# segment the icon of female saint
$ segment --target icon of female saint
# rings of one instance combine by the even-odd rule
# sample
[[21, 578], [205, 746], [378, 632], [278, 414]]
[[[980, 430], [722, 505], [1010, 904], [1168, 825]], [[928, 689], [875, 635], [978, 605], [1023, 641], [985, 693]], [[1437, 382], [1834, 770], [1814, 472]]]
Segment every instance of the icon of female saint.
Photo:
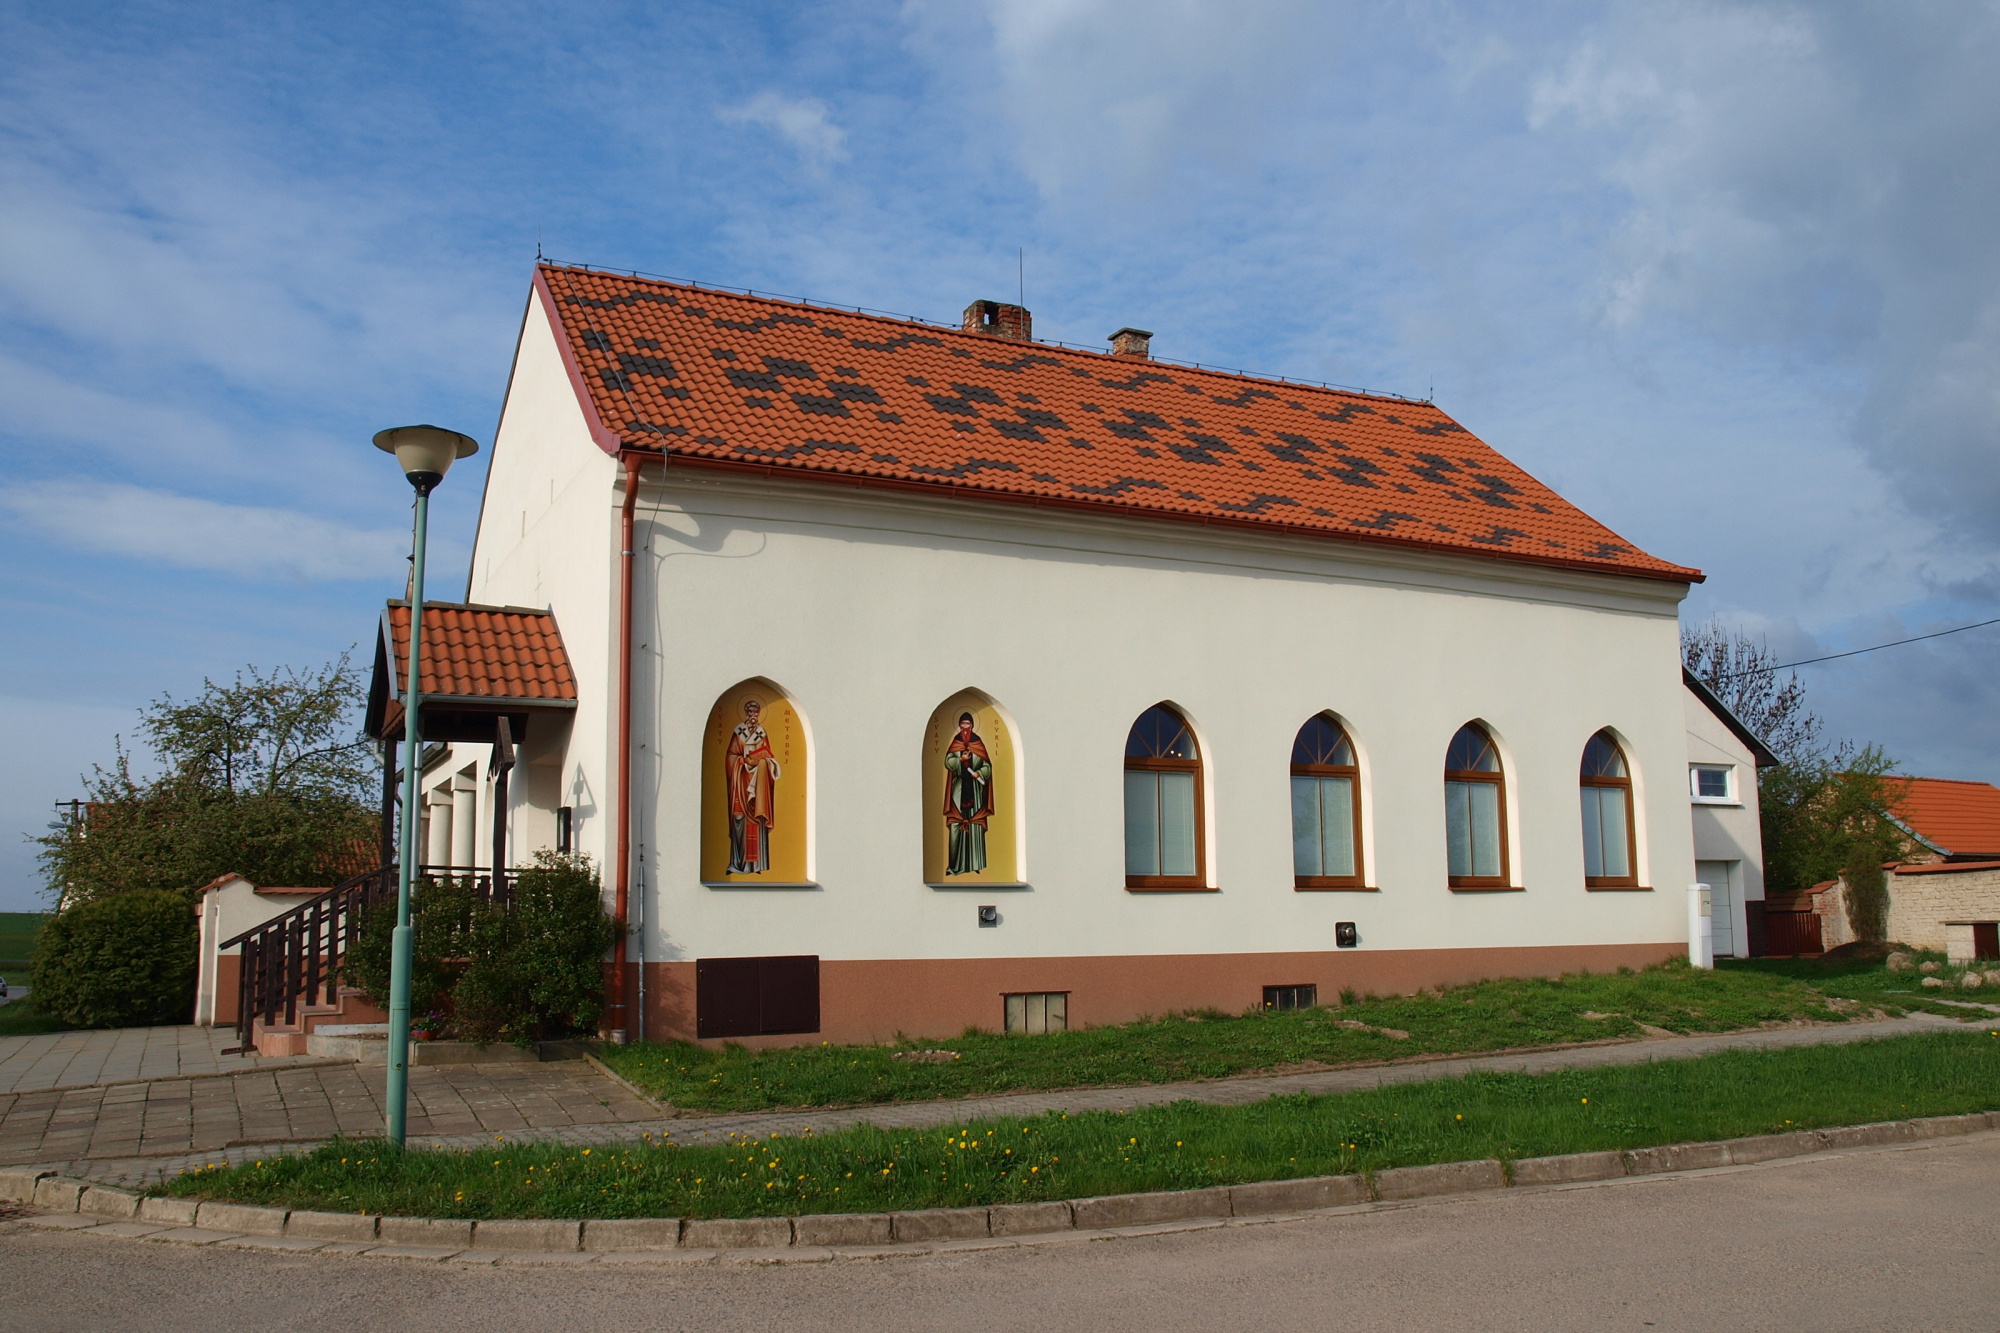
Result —
[[992, 786], [993, 765], [986, 746], [974, 728], [974, 718], [969, 712], [959, 715], [956, 734], [950, 742], [943, 758], [946, 778], [943, 813], [948, 833], [947, 876], [974, 874], [987, 867], [986, 839], [989, 821], [994, 813]]

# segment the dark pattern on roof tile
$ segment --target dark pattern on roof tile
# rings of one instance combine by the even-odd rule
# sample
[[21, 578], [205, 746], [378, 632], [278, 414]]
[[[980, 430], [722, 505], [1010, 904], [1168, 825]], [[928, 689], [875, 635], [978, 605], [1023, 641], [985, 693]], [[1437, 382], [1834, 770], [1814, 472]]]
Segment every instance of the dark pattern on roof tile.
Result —
[[1218, 507], [1230, 512], [1256, 514], [1272, 506], [1298, 506], [1299, 502], [1290, 496], [1258, 494], [1246, 503], [1238, 504], [1217, 501]]
[[910, 470], [922, 476], [967, 477], [986, 471], [1021, 472], [1021, 466], [1009, 460], [996, 460], [981, 458], [973, 458], [952, 467], [930, 467], [912, 464]]
[[[1492, 450], [1432, 404], [1305, 387], [1034, 344], [1005, 344], [977, 334], [550, 265], [542, 270], [564, 340], [600, 421], [613, 424], [627, 442], [694, 462], [739, 463], [935, 486], [970, 495], [1036, 497], [1107, 509], [1255, 524], [1330, 537], [1408, 542], [1491, 557], [1536, 559], [1672, 578], [1695, 574], [1636, 550]], [[1369, 504], [1364, 491], [1396, 491], [1400, 511]], [[1510, 510], [1511, 527], [1490, 524], [1494, 508]], [[1449, 439], [1453, 456], [1430, 453]], [[815, 358], [842, 362], [823, 373]], [[1337, 439], [1318, 422], [1340, 425]]]

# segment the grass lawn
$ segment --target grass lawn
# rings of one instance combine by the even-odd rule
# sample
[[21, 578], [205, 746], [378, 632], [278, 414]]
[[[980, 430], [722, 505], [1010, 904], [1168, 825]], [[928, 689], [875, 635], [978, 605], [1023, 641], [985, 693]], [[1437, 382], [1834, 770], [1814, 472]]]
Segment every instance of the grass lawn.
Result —
[[[1645, 1025], [1681, 1033], [1725, 1031], [1790, 1020], [1838, 1021], [1847, 1016], [1807, 983], [1773, 972], [1752, 970], [1700, 971], [1674, 962], [1645, 971], [1491, 981], [1408, 997], [1354, 998], [1339, 1007], [1242, 1015], [1196, 1014], [1032, 1037], [970, 1032], [945, 1042], [904, 1042], [891, 1045], [793, 1047], [754, 1052], [733, 1046], [714, 1051], [687, 1043], [640, 1043], [601, 1049], [600, 1059], [649, 1094], [678, 1108], [713, 1111], [880, 1103], [1039, 1089], [1165, 1082], [1389, 1060], [1417, 1055], [1466, 1053], [1637, 1036]], [[913, 1050], [940, 1047], [956, 1052], [958, 1059], [931, 1064], [896, 1058]]]
[[[1963, 988], [1959, 981], [1968, 968], [1947, 964], [1942, 953], [1915, 951], [1912, 956], [1918, 963], [1929, 961], [1940, 964], [1936, 975], [1948, 984], [1938, 989], [1922, 987], [1923, 974], [1916, 971], [1890, 972], [1882, 962], [1854, 961], [1821, 962], [1815, 959], [1757, 959], [1721, 962], [1717, 970], [1760, 974], [1798, 981], [1830, 996], [1853, 1000], [1894, 1013], [1919, 1010], [1963, 1019], [1976, 1016], [1977, 1011], [1964, 1007], [1964, 1002], [2000, 1004], [2000, 987]], [[1991, 962], [1974, 965], [1981, 971], [1996, 968]]]
[[35, 938], [47, 918], [46, 914], [38, 912], [0, 912], [0, 975], [6, 975], [11, 982], [26, 983], [29, 966], [33, 958]]
[[1770, 1052], [1727, 1052], [1699, 1059], [1532, 1076], [1493, 1073], [1337, 1096], [1292, 1096], [1228, 1108], [1185, 1102], [1145, 1110], [990, 1120], [927, 1130], [855, 1129], [819, 1137], [746, 1139], [720, 1147], [677, 1147], [662, 1143], [592, 1149], [502, 1144], [479, 1150], [398, 1152], [371, 1141], [342, 1140], [306, 1155], [187, 1174], [162, 1188], [169, 1195], [308, 1208], [452, 1217], [709, 1217], [869, 1211], [1030, 1201], [1228, 1184], [1492, 1157], [1504, 1159], [1706, 1140], [1813, 1127], [2000, 1109], [2000, 1027]]

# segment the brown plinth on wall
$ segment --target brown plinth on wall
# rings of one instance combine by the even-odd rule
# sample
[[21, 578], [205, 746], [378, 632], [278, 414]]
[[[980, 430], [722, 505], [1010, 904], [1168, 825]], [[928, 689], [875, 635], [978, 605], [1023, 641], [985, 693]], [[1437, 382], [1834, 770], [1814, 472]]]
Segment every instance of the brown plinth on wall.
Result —
[[[821, 1030], [808, 1034], [734, 1038], [744, 1046], [756, 1048], [819, 1043], [870, 1043], [909, 1038], [946, 1039], [972, 1027], [998, 1032], [1004, 1024], [1004, 994], [1066, 991], [1070, 1028], [1102, 1026], [1183, 1010], [1210, 1008], [1233, 1014], [1262, 1004], [1264, 986], [1314, 985], [1328, 1002], [1345, 989], [1386, 996], [1504, 976], [1544, 976], [1647, 967], [1686, 953], [1685, 942], [1666, 943], [1385, 951], [1348, 950], [1233, 954], [819, 961]], [[695, 961], [646, 964], [646, 1037], [651, 1040], [696, 1040]]]

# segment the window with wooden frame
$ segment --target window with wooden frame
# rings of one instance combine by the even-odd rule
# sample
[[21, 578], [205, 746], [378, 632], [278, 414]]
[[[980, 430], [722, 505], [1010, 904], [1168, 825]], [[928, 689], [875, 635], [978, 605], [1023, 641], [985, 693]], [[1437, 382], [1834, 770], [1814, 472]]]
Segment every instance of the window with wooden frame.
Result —
[[1445, 767], [1448, 855], [1448, 885], [1455, 889], [1504, 889], [1510, 887], [1507, 876], [1506, 800], [1503, 766], [1490, 735], [1476, 722], [1461, 727], [1450, 743]]
[[1127, 888], [1141, 890], [1205, 890], [1202, 763], [1197, 742], [1183, 717], [1167, 704], [1157, 704], [1141, 714], [1129, 732], [1126, 750], [1124, 798]]
[[1633, 853], [1635, 842], [1634, 816], [1629, 768], [1619, 746], [1607, 730], [1591, 736], [1584, 749], [1580, 771], [1580, 785], [1584, 847], [1585, 883], [1586, 888], [1627, 888], [1637, 886]]
[[1295, 878], [1296, 889], [1363, 888], [1360, 829], [1360, 793], [1358, 769], [1352, 744], [1338, 721], [1323, 712], [1307, 720], [1297, 733], [1291, 758], [1290, 779]]

